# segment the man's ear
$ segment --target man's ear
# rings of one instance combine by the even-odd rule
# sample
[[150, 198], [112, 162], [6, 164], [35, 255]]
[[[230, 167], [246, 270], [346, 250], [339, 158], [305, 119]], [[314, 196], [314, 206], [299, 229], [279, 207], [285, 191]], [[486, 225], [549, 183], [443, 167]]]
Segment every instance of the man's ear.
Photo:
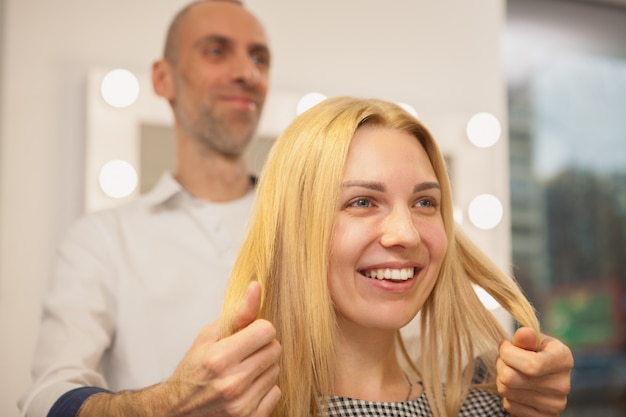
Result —
[[152, 71], [152, 80], [153, 88], [156, 94], [170, 101], [173, 100], [175, 90], [174, 85], [172, 64], [164, 59], [153, 62]]

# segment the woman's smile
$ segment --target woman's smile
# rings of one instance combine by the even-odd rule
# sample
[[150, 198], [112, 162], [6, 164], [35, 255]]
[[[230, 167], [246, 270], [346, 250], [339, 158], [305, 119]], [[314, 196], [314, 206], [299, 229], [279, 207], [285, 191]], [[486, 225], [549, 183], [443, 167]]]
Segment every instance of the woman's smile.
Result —
[[336, 311], [345, 321], [364, 329], [379, 329], [396, 330], [407, 324], [423, 305], [434, 285], [448, 243], [440, 211], [441, 192], [438, 181], [426, 152], [415, 137], [402, 131], [374, 126], [365, 126], [357, 130], [351, 143], [342, 181], [340, 204], [333, 233], [329, 274], [329, 286]]

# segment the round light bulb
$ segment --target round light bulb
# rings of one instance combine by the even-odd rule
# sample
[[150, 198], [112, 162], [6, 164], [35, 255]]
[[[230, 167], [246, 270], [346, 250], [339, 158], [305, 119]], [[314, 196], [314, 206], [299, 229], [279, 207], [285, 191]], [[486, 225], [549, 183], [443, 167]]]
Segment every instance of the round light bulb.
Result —
[[477, 227], [484, 230], [488, 230], [497, 226], [503, 218], [503, 208], [502, 204], [498, 198], [489, 194], [483, 194], [474, 198], [470, 203], [468, 210], [468, 216], [471, 222]]
[[416, 118], [418, 118], [418, 115], [415, 109], [410, 105], [406, 103], [400, 102], [398, 103], [396, 103], [406, 111], [412, 115]]
[[501, 126], [497, 118], [493, 114], [485, 112], [475, 114], [470, 120], [467, 125], [466, 131], [469, 141], [478, 147], [485, 148], [495, 145], [501, 136]]
[[138, 180], [137, 172], [131, 164], [122, 160], [111, 160], [104, 165], [100, 171], [99, 180], [100, 186], [105, 194], [113, 198], [122, 198], [131, 194], [136, 188]]
[[127, 70], [123, 69], [117, 69], [109, 72], [103, 79], [101, 85], [101, 93], [105, 102], [114, 107], [121, 108], [129, 106], [137, 100], [139, 93], [139, 83], [134, 74]]
[[303, 96], [299, 101], [297, 105], [297, 113], [298, 115], [304, 112], [319, 103], [323, 101], [328, 97], [320, 93], [312, 92], [314, 93], [309, 93]]

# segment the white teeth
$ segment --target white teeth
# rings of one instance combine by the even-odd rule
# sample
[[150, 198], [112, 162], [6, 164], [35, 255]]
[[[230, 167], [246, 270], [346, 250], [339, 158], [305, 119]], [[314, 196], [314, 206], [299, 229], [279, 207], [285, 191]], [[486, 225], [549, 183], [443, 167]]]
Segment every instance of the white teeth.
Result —
[[404, 281], [408, 279], [413, 277], [414, 273], [414, 268], [391, 269], [387, 268], [388, 269], [379, 269], [375, 270], [365, 271], [365, 276], [375, 279], [384, 280], [382, 279], [395, 280], [400, 280]]

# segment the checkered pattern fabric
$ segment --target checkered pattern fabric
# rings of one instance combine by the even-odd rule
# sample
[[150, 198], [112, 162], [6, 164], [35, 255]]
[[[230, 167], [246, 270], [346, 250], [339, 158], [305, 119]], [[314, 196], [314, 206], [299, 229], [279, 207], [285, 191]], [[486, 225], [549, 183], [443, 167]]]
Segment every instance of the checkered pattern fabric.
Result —
[[[433, 417], [432, 413], [425, 394], [414, 400], [403, 402], [375, 402], [343, 397], [329, 397], [329, 401], [327, 417]], [[472, 389], [460, 410], [459, 417], [505, 417], [509, 415], [502, 406], [501, 398], [496, 394], [482, 390]]]

